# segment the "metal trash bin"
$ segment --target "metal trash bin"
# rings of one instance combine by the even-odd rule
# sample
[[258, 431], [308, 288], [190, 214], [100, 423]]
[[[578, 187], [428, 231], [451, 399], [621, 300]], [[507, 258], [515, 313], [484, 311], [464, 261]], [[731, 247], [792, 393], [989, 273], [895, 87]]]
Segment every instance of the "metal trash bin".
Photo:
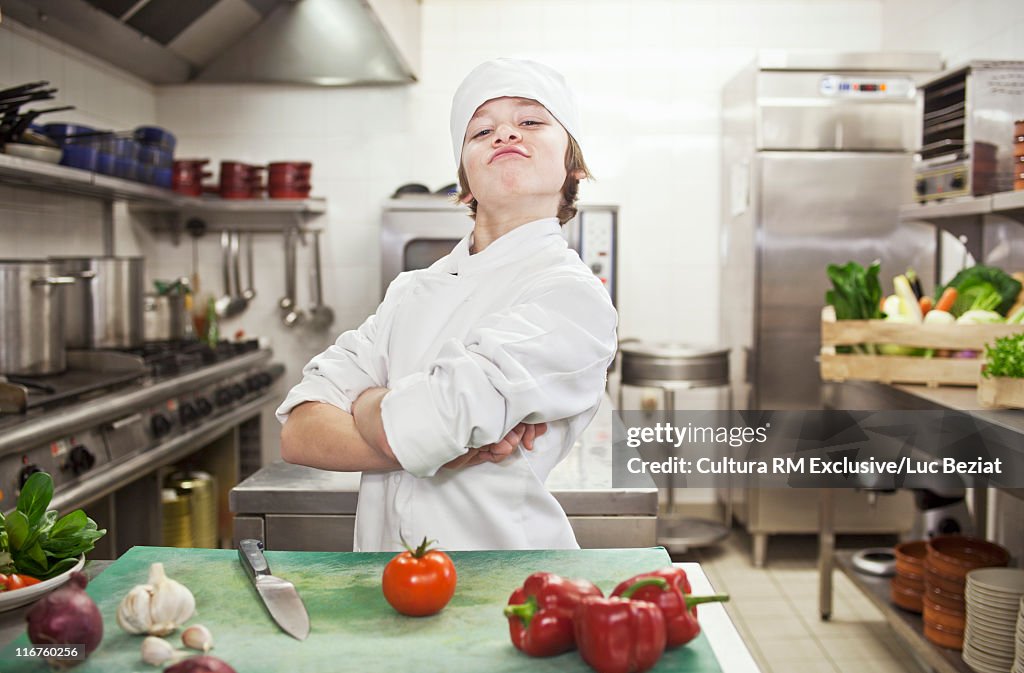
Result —
[[[729, 349], [701, 347], [675, 343], [646, 343], [632, 338], [620, 342], [621, 376], [618, 394], [618, 409], [623, 409], [623, 388], [627, 386], [661, 389], [663, 409], [667, 412], [675, 411], [677, 394], [696, 389], [721, 388], [725, 394], [727, 410], [733, 410], [729, 371]], [[726, 499], [725, 523], [676, 515], [674, 511], [675, 503], [674, 473], [667, 493], [667, 512], [659, 517], [657, 539], [659, 544], [674, 552], [684, 552], [688, 549], [714, 545], [728, 536], [731, 525], [731, 496]]]

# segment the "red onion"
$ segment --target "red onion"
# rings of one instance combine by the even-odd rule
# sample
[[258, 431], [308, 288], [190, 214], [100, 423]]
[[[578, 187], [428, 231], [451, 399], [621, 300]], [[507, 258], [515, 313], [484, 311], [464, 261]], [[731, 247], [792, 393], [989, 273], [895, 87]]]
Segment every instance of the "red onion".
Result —
[[166, 669], [163, 673], [236, 673], [235, 669], [223, 661], [213, 656], [207, 655], [201, 655], [188, 658]]
[[[101, 614], [95, 602], [84, 590], [88, 580], [84, 574], [75, 571], [64, 586], [41, 598], [26, 615], [29, 641], [38, 646], [79, 644], [84, 646], [84, 653], [86, 657], [99, 646], [103, 635], [103, 623]], [[57, 667], [74, 666], [80, 660], [52, 660], [51, 664]]]

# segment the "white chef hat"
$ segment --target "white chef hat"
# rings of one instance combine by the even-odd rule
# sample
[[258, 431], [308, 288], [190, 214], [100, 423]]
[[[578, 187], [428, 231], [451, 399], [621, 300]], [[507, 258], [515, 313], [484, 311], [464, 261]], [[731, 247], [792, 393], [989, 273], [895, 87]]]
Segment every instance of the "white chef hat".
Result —
[[456, 91], [453, 99], [450, 122], [453, 149], [456, 165], [461, 165], [461, 154], [467, 128], [472, 116], [483, 103], [499, 97], [521, 97], [538, 101], [555, 117], [573, 138], [578, 141], [579, 121], [579, 110], [574, 97], [564, 77], [551, 67], [534, 61], [520, 59], [500, 58], [482, 63], [470, 72]]

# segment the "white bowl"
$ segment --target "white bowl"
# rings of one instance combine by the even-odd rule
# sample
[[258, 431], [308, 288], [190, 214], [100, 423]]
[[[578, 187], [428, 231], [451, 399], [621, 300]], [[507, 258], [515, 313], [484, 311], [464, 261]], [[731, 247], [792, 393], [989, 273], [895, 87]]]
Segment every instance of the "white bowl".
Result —
[[0, 613], [31, 603], [64, 584], [70, 579], [71, 573], [81, 570], [85, 562], [84, 554], [75, 566], [61, 574], [48, 580], [23, 588], [0, 593]]
[[62, 150], [58, 148], [52, 148], [39, 145], [33, 145], [21, 143], [8, 143], [5, 148], [5, 151], [8, 155], [31, 159], [48, 163], [56, 164], [60, 162], [62, 154]]
[[996, 568], [983, 568], [970, 571], [966, 576], [966, 584], [975, 586], [1012, 597], [1015, 601], [1019, 601], [1024, 592], [1024, 569], [998, 567]]

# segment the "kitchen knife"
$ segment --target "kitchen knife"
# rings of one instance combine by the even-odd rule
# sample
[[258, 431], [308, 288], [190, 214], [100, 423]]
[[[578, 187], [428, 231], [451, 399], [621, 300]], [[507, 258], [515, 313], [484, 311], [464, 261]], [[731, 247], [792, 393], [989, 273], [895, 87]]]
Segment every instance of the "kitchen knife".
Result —
[[272, 574], [263, 553], [263, 543], [255, 539], [244, 539], [239, 542], [239, 556], [242, 566], [248, 574], [268, 611], [275, 621], [286, 633], [299, 640], [304, 640], [308, 636], [310, 627], [307, 611], [293, 584]]

